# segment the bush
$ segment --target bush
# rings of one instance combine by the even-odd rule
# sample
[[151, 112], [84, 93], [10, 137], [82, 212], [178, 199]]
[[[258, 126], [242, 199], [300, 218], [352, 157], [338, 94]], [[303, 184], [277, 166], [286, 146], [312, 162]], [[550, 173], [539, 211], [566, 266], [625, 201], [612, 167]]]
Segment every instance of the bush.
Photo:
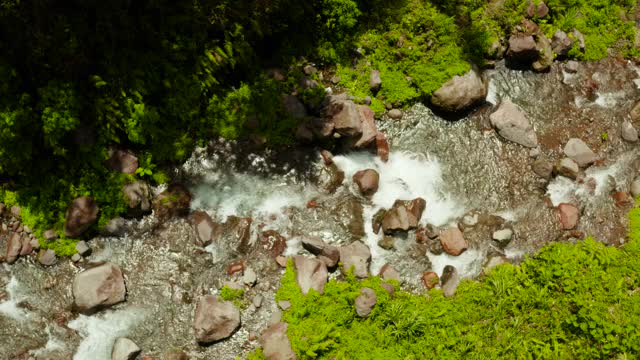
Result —
[[[398, 290], [393, 299], [380, 287], [381, 279], [374, 277], [359, 282], [349, 273], [344, 281], [330, 280], [323, 296], [312, 290], [306, 295], [302, 295], [296, 283], [294, 268], [290, 262], [275, 299], [291, 301], [292, 307], [283, 314], [283, 321], [289, 322], [288, 333], [297, 356], [302, 359], [411, 359], [434, 358], [452, 359], [463, 358], [530, 358], [534, 353], [536, 358], [561, 359], [634, 358], [640, 355], [640, 234], [640, 206], [630, 212], [630, 242], [621, 248], [608, 247], [589, 238], [576, 244], [556, 243], [544, 247], [538, 255], [525, 261], [519, 266], [507, 264], [496, 268], [478, 282], [463, 280], [453, 298], [445, 298], [440, 290], [431, 290], [425, 294], [412, 294]], [[354, 301], [362, 287], [373, 288], [379, 299], [369, 318], [361, 319], [355, 314]]]

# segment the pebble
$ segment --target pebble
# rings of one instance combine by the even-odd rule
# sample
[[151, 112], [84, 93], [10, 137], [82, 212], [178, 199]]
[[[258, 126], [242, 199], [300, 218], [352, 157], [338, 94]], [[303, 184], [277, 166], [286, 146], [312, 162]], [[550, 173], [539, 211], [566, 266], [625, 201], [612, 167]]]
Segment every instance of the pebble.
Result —
[[255, 272], [252, 268], [248, 267], [244, 270], [243, 281], [244, 285], [252, 286], [256, 283], [257, 279], [257, 276]]

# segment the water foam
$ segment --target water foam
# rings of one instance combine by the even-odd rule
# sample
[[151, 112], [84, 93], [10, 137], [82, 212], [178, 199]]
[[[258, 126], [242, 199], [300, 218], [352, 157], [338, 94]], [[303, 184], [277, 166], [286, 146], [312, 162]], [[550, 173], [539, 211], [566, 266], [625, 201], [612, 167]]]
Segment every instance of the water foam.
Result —
[[87, 316], [81, 315], [68, 323], [69, 328], [76, 330], [83, 339], [78, 348], [73, 358], [75, 360], [107, 360], [111, 359], [111, 353], [114, 342], [119, 337], [127, 336], [133, 327], [144, 319], [145, 315], [144, 311], [138, 308], [128, 308], [115, 311], [108, 311], [98, 315]]
[[[611, 190], [612, 180], [614, 184], [625, 167], [619, 162], [617, 162], [607, 167], [590, 167], [585, 172], [585, 183], [579, 183], [563, 176], [559, 176], [553, 179], [549, 184], [547, 188], [547, 194], [555, 207], [561, 203], [569, 203], [575, 200], [588, 201], [594, 196], [599, 196], [605, 194]], [[595, 190], [588, 183], [592, 181], [595, 182]]]
[[23, 299], [18, 290], [19, 288], [19, 284], [16, 278], [13, 275], [10, 280], [6, 286], [6, 291], [8, 295], [8, 300], [0, 303], [0, 314], [17, 321], [25, 321], [28, 317], [28, 313], [23, 309], [18, 306], [18, 305]]
[[366, 242], [371, 249], [372, 257], [371, 271], [376, 274], [385, 262], [385, 255], [389, 252], [376, 245], [383, 235], [373, 233], [372, 226], [372, 217], [381, 208], [390, 208], [396, 200], [409, 200], [420, 197], [426, 200], [427, 206], [420, 222], [423, 224], [430, 223], [436, 226], [447, 225], [462, 215], [466, 209], [447, 191], [442, 175], [441, 165], [438, 160], [430, 156], [424, 156], [407, 152], [391, 152], [388, 162], [382, 162], [379, 158], [367, 153], [355, 153], [347, 155], [334, 157], [334, 161], [339, 168], [345, 172], [345, 178], [350, 180], [357, 171], [368, 169], [374, 169], [380, 174], [379, 188], [371, 200], [371, 204], [365, 205], [363, 214], [365, 222]]

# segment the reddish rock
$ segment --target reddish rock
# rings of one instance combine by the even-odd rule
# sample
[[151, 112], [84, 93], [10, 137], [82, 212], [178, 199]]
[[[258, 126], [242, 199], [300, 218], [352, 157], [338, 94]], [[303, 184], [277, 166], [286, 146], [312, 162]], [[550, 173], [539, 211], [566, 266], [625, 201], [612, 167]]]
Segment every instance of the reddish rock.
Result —
[[193, 325], [195, 333], [196, 340], [201, 343], [210, 343], [230, 337], [240, 326], [240, 311], [231, 302], [218, 300], [215, 296], [209, 295], [201, 297], [197, 303]]
[[627, 206], [633, 204], [633, 198], [626, 192], [617, 192], [614, 194], [614, 198], [616, 205], [616, 206], [621, 207]]
[[303, 256], [296, 256], [293, 258], [296, 271], [296, 281], [303, 294], [308, 294], [309, 290], [314, 289], [322, 295], [328, 278], [328, 273], [325, 263], [319, 260]]
[[349, 245], [340, 247], [340, 259], [343, 269], [344, 274], [353, 267], [353, 273], [358, 278], [366, 278], [369, 274], [369, 266], [371, 259], [371, 253], [369, 247], [360, 241], [355, 241]]
[[278, 256], [283, 254], [287, 247], [286, 240], [284, 237], [277, 232], [273, 230], [267, 230], [269, 231], [262, 232], [259, 243], [259, 246], [268, 254], [274, 258]]
[[365, 196], [369, 197], [373, 196], [378, 189], [379, 183], [379, 176], [378, 172], [373, 169], [367, 169], [356, 172], [353, 176], [353, 180], [357, 185], [361, 194]]
[[579, 220], [579, 209], [575, 205], [566, 203], [562, 203], [558, 205], [558, 212], [561, 224], [564, 230], [570, 230], [576, 227]]
[[217, 239], [222, 229], [220, 225], [215, 223], [212, 219], [206, 212], [202, 211], [195, 211], [192, 215], [192, 221], [196, 231], [197, 239], [197, 245], [200, 246], [205, 247], [212, 243], [214, 239]]
[[375, 123], [375, 113], [367, 106], [362, 105], [358, 105], [358, 111], [360, 115], [362, 134], [358, 141], [356, 142], [355, 147], [358, 148], [363, 148], [369, 145], [375, 141], [377, 133], [377, 129]]
[[325, 150], [321, 150], [320, 153], [324, 163], [327, 166], [334, 164], [333, 160], [333, 156], [329, 151]]
[[333, 268], [338, 264], [340, 257], [340, 253], [337, 247], [333, 246], [327, 244], [319, 238], [315, 237], [304, 237], [302, 240], [302, 246], [308, 251], [317, 256], [319, 260], [323, 261], [328, 268]]
[[66, 218], [64, 228], [65, 235], [72, 238], [80, 236], [85, 231], [97, 220], [99, 209], [92, 197], [84, 196], [73, 200], [66, 213]]
[[457, 228], [450, 228], [443, 230], [440, 234], [440, 240], [443, 250], [448, 254], [454, 256], [458, 256], [468, 249], [468, 244], [463, 235], [461, 231]]
[[316, 200], [311, 200], [307, 203], [306, 207], [312, 209], [314, 209], [318, 207], [318, 204]]
[[275, 260], [278, 265], [283, 268], [286, 268], [287, 264], [287, 258], [283, 256], [277, 256]]
[[33, 248], [31, 244], [31, 238], [27, 236], [24, 236], [22, 239], [22, 248], [20, 252], [20, 256], [24, 256], [30, 254], [33, 250]]
[[390, 234], [397, 231], [406, 231], [417, 227], [423, 212], [426, 206], [426, 201], [420, 197], [413, 200], [396, 200], [391, 209], [386, 212], [382, 220], [382, 227], [385, 234]]
[[401, 281], [400, 273], [390, 264], [388, 263], [384, 265], [383, 266], [379, 272], [379, 276], [384, 280], [395, 280], [399, 282]]
[[229, 263], [227, 266], [226, 271], [228, 275], [232, 275], [238, 273], [243, 272], [246, 266], [246, 261], [244, 260], [240, 260]]
[[296, 360], [295, 352], [292, 349], [291, 343], [287, 335], [287, 330], [288, 324], [283, 322], [279, 322], [272, 325], [264, 331], [260, 339], [260, 343], [262, 347], [264, 357], [268, 360]]
[[387, 162], [389, 158], [390, 148], [389, 144], [386, 137], [384, 133], [378, 132], [375, 139], [376, 143], [376, 148], [378, 157], [384, 162]]
[[438, 275], [434, 272], [424, 272], [421, 278], [423, 284], [427, 289], [431, 289], [438, 285], [439, 283], [439, 279]]

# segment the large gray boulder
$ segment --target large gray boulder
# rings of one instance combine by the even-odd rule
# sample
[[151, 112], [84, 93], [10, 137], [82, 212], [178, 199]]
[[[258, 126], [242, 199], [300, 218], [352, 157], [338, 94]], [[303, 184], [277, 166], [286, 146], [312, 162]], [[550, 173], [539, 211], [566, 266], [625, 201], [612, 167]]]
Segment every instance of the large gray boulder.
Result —
[[502, 137], [508, 140], [526, 147], [534, 148], [538, 146], [537, 136], [528, 118], [520, 108], [509, 100], [503, 100], [500, 104], [497, 110], [489, 116], [491, 123]]
[[141, 350], [133, 341], [127, 338], [121, 337], [116, 339], [112, 350], [111, 357], [112, 360], [133, 360], [140, 354]]
[[470, 70], [465, 74], [461, 76], [455, 76], [432, 94], [431, 103], [441, 109], [451, 112], [455, 112], [465, 110], [478, 103], [484, 101], [486, 94], [486, 87], [478, 73], [474, 70]]
[[77, 274], [73, 282], [72, 290], [73, 294], [75, 307], [81, 312], [89, 314], [106, 307], [125, 301], [126, 293], [126, 289], [123, 275], [121, 269], [113, 264], [107, 263]]
[[328, 275], [327, 267], [323, 261], [303, 256], [295, 256], [293, 259], [296, 272], [296, 281], [303, 294], [308, 294], [309, 290], [313, 289], [322, 294], [324, 293], [324, 287], [327, 283]]
[[93, 198], [87, 196], [83, 196], [73, 200], [66, 213], [64, 228], [65, 235], [72, 238], [81, 236], [80, 235], [85, 231], [97, 220], [99, 209]]
[[571, 138], [564, 147], [564, 151], [565, 155], [572, 159], [581, 167], [585, 167], [594, 163], [597, 159], [596, 155], [589, 147], [585, 142], [580, 139], [576, 138]]
[[359, 241], [355, 241], [349, 245], [340, 247], [340, 257], [344, 273], [353, 267], [354, 275], [358, 278], [366, 278], [369, 274], [369, 266], [371, 259], [371, 253], [368, 246]]
[[287, 330], [288, 324], [283, 322], [279, 322], [272, 325], [263, 332], [260, 341], [263, 351], [264, 357], [268, 360], [295, 360], [296, 358], [295, 352], [292, 349], [291, 343], [287, 335]]
[[210, 343], [230, 337], [240, 326], [240, 312], [231, 302], [218, 300], [216, 296], [211, 295], [201, 296], [198, 301], [195, 312], [194, 323], [194, 328], [196, 340], [201, 343]]

